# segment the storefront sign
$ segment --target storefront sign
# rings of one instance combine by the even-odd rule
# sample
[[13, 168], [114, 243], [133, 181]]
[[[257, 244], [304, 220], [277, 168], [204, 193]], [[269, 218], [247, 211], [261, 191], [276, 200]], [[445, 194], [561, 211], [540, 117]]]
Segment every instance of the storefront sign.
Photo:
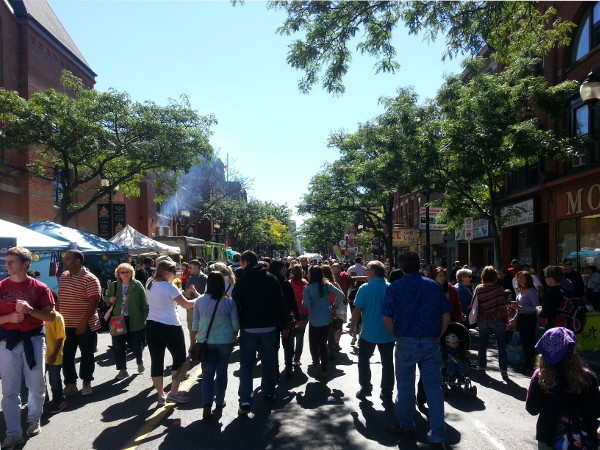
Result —
[[[430, 225], [428, 229], [441, 231], [446, 229], [448, 225], [447, 220], [442, 221], [437, 217], [447, 210], [446, 208], [440, 207], [429, 207], [429, 221]], [[427, 216], [427, 207], [420, 207], [420, 213], [419, 230], [426, 230]]]
[[399, 247], [416, 245], [418, 242], [420, 231], [417, 229], [394, 229], [392, 232], [392, 240], [393, 246]]
[[0, 238], [0, 280], [4, 279], [8, 277], [8, 273], [6, 267], [6, 254], [9, 248], [16, 246], [16, 237], [14, 238]]
[[[474, 219], [473, 222], [472, 239], [477, 239], [482, 238], [489, 237], [489, 221], [486, 219]], [[455, 230], [455, 240], [460, 241], [467, 240], [464, 229]]]
[[501, 209], [501, 214], [504, 220], [503, 228], [513, 226], [526, 224], [534, 222], [534, 199], [530, 199], [525, 201], [517, 203]]
[[594, 212], [600, 210], [600, 184], [594, 184], [587, 188], [581, 188], [574, 190], [567, 191], [565, 195], [566, 205], [566, 216], [581, 214], [585, 212]]

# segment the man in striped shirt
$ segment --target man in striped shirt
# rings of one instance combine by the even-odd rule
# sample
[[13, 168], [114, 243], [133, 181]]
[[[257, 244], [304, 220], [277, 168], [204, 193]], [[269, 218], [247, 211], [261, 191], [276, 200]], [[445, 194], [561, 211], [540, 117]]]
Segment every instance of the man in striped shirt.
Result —
[[66, 336], [63, 353], [63, 369], [65, 386], [64, 395], [73, 395], [78, 392], [77, 383], [77, 374], [75, 364], [75, 357], [78, 347], [81, 354], [79, 376], [83, 381], [81, 395], [92, 395], [91, 383], [95, 366], [94, 354], [97, 343], [97, 331], [100, 327], [100, 321], [96, 310], [101, 294], [100, 281], [87, 268], [83, 267], [84, 257], [79, 250], [68, 250], [63, 257], [63, 263], [64, 271], [59, 280], [59, 311], [64, 317]]

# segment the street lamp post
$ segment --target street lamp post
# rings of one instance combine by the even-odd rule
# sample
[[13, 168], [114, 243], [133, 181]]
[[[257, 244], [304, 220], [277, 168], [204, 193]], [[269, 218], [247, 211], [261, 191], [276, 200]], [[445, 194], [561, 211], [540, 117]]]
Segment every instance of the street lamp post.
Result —
[[[114, 234], [113, 209], [113, 190], [112, 188], [108, 190], [109, 213], [109, 234], [111, 238]], [[100, 181], [100, 186], [106, 188], [110, 186], [110, 180], [103, 178]]]
[[590, 73], [585, 77], [580, 86], [580, 96], [583, 102], [591, 102], [600, 100], [600, 66], [599, 66], [592, 69]]

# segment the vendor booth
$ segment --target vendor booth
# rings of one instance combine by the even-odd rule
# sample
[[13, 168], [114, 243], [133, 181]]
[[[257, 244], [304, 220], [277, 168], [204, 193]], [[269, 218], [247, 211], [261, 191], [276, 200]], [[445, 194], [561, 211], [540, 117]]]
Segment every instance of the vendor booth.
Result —
[[[69, 244], [65, 242], [32, 230], [11, 222], [0, 220], [0, 238], [6, 239], [7, 246], [17, 246], [24, 247], [32, 252], [33, 261], [30, 266], [31, 270], [40, 272], [39, 279], [53, 289], [57, 289], [57, 281], [56, 277], [50, 275], [50, 270], [51, 262], [60, 260], [61, 252], [69, 248]], [[4, 258], [1, 259], [0, 265], [4, 266]], [[6, 246], [2, 245], [3, 249]]]
[[44, 221], [28, 225], [27, 228], [67, 243], [68, 248], [72, 249], [76, 249], [82, 252], [85, 258], [84, 265], [99, 278], [103, 288], [107, 287], [107, 281], [115, 279], [114, 271], [118, 264], [128, 261], [127, 248], [111, 242], [92, 234], [81, 231], [48, 221]]
[[110, 242], [126, 247], [130, 256], [136, 256], [150, 254], [156, 255], [165, 254], [169, 255], [176, 254], [176, 255], [180, 254], [180, 249], [154, 240], [144, 235], [129, 225], [127, 225], [120, 231], [110, 239]]

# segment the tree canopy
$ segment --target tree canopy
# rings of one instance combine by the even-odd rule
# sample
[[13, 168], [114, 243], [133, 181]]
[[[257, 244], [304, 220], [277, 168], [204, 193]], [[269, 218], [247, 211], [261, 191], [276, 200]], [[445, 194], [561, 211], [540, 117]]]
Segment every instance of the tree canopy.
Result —
[[[17, 93], [0, 89], [0, 143], [5, 149], [31, 145], [32, 155], [28, 169], [34, 176], [60, 184], [62, 194], [60, 201], [60, 221], [64, 224], [117, 188], [130, 196], [139, 195], [139, 183], [147, 175], [152, 174], [159, 201], [171, 192], [179, 176], [198, 162], [201, 156], [209, 157], [213, 152], [209, 141], [210, 127], [217, 122], [212, 115], [203, 116], [191, 108], [189, 101], [184, 95], [179, 101], [171, 100], [167, 106], [161, 106], [149, 101], [142, 103], [132, 101], [128, 94], [115, 91], [101, 92], [84, 88], [81, 80], [65, 71], [62, 77], [62, 83], [67, 93], [51, 89], [34, 93], [29, 100], [19, 97]], [[100, 178], [109, 180], [107, 186], [100, 186]]]
[[375, 72], [394, 72], [401, 66], [396, 59], [397, 51], [392, 42], [394, 29], [402, 23], [414, 35], [422, 33], [426, 41], [434, 41], [439, 35], [445, 38], [447, 50], [444, 57], [452, 58], [461, 55], [475, 56], [487, 44], [493, 51], [493, 58], [499, 62], [508, 63], [519, 57], [542, 56], [556, 45], [566, 45], [569, 41], [569, 33], [575, 25], [559, 19], [555, 8], [547, 6], [545, 2], [477, 1], [411, 1], [403, 2], [381, 1], [283, 1], [273, 0], [269, 2], [270, 9], [284, 9], [288, 16], [278, 31], [282, 35], [302, 35], [289, 46], [287, 61], [292, 67], [305, 73], [297, 85], [302, 92], [307, 92], [316, 84], [321, 83], [323, 88], [330, 93], [340, 94], [344, 92], [343, 79], [350, 67], [353, 50], [376, 58]]

